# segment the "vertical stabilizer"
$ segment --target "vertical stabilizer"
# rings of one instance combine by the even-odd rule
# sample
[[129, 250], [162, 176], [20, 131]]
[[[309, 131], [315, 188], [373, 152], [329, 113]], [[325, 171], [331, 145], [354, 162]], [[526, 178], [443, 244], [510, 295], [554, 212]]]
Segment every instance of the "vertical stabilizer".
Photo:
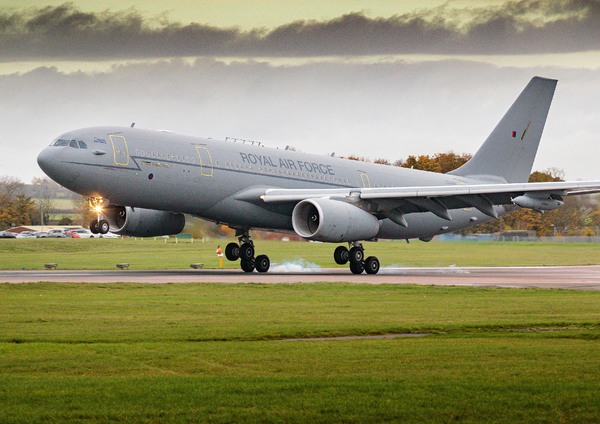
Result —
[[461, 167], [449, 173], [456, 175], [485, 179], [496, 179], [500, 177], [510, 183], [528, 181], [557, 82], [558, 81], [534, 76], [480, 148], [471, 159]]

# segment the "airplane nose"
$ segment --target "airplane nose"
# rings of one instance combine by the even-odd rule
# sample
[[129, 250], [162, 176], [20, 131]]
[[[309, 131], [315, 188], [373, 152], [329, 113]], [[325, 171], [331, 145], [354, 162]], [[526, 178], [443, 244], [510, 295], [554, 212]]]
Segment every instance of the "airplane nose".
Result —
[[47, 147], [46, 149], [42, 150], [39, 154], [37, 158], [38, 165], [44, 172], [48, 176], [52, 177], [54, 165], [56, 164], [55, 153], [51, 147]]

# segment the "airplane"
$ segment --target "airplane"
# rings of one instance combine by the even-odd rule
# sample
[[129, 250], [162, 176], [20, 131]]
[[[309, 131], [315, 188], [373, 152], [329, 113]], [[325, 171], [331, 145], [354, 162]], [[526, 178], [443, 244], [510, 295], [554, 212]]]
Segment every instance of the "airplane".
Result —
[[418, 239], [429, 242], [436, 235], [455, 231], [494, 219], [519, 208], [529, 208], [541, 212], [561, 207], [564, 196], [600, 192], [600, 181], [527, 183], [533, 164], [557, 82], [551, 78], [533, 77], [473, 157], [458, 169], [443, 174], [271, 148], [239, 140], [223, 141], [131, 127], [104, 126], [74, 130], [61, 135], [39, 154], [37, 161], [42, 170], [57, 183], [88, 198], [99, 216], [90, 223], [91, 232], [147, 237], [176, 234], [184, 229], [186, 213], [234, 228], [239, 243], [229, 243], [224, 251], [228, 260], [237, 261], [244, 272], [267, 272], [271, 262], [266, 254], [256, 255], [250, 229], [292, 232], [308, 240], [341, 244], [334, 249], [334, 261], [341, 265], [349, 264], [351, 273], [377, 274], [381, 264], [376, 256], [366, 256], [362, 242], [383, 239]]

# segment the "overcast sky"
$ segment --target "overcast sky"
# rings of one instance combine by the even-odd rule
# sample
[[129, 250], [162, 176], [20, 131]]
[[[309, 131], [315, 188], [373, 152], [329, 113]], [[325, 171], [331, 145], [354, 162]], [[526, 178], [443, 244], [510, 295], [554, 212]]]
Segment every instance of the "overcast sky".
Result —
[[357, 155], [394, 161], [412, 155], [451, 151], [474, 153], [534, 74], [560, 80], [534, 169], [562, 168], [568, 179], [600, 179], [598, 160], [600, 152], [600, 0], [452, 1], [362, 1], [326, 2], [309, 0], [292, 4], [275, 0], [240, 0], [200, 1], [182, 0], [133, 2], [126, 0], [97, 2], [85, 0], [63, 3], [44, 1], [0, 0], [0, 175], [16, 176], [27, 182], [43, 173], [36, 164], [37, 153], [64, 131], [95, 125], [130, 125], [215, 138], [235, 137], [258, 140], [271, 147], [295, 146], [299, 150], [321, 154]]

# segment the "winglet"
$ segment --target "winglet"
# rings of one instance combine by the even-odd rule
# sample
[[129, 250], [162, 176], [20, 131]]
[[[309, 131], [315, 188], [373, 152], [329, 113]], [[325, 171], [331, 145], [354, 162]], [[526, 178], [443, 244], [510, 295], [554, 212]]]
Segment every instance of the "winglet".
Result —
[[470, 177], [495, 179], [499, 177], [509, 182], [527, 182], [532, 168], [556, 86], [557, 80], [534, 76], [480, 148], [471, 159], [461, 167], [449, 173], [451, 174]]

